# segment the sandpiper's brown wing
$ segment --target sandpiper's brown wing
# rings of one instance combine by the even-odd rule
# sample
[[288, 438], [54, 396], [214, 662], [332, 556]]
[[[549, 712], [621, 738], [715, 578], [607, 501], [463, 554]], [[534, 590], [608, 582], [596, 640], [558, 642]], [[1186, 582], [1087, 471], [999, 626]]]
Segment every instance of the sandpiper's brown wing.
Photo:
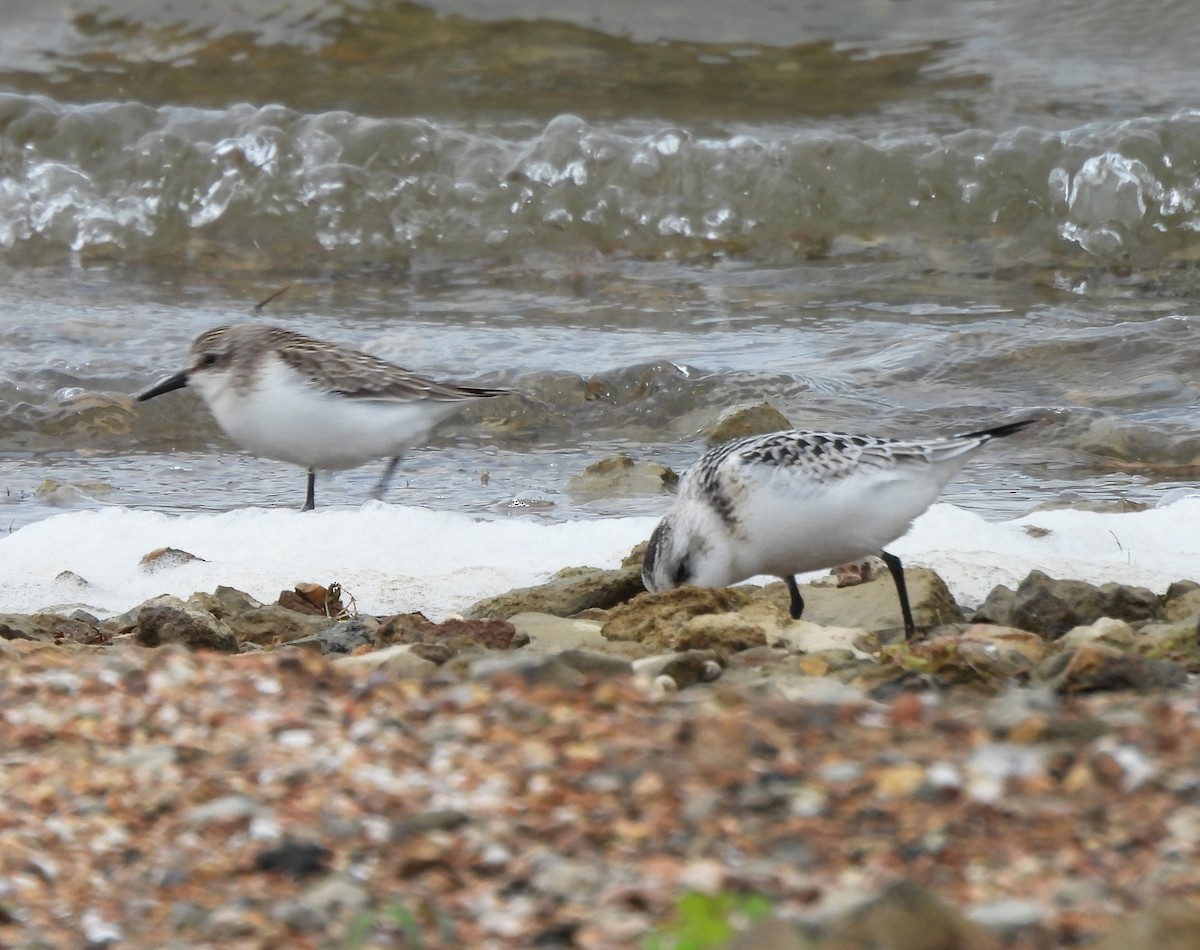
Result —
[[279, 328], [272, 328], [272, 347], [281, 360], [307, 378], [318, 389], [350, 399], [409, 402], [427, 400], [443, 402], [508, 395], [512, 390], [464, 386], [438, 381], [407, 370], [365, 352], [318, 340]]

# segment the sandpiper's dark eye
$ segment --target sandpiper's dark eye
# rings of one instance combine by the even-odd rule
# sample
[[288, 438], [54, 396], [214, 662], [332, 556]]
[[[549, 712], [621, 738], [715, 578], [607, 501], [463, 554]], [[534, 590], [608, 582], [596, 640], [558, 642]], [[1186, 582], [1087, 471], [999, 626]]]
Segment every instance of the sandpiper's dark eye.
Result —
[[210, 352], [206, 352], [200, 359], [198, 365], [201, 368], [206, 368], [214, 366], [218, 361], [218, 357], [216, 353]]

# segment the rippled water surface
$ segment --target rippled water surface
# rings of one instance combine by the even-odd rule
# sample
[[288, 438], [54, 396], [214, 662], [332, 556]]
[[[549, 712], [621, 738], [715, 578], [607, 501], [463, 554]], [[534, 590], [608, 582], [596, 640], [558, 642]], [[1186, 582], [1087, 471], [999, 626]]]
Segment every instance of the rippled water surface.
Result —
[[[300, 503], [303, 473], [238, 453], [188, 392], [137, 405], [129, 396], [180, 365], [189, 341], [207, 326], [259, 318], [358, 346], [434, 376], [512, 386], [524, 396], [464, 411], [407, 459], [390, 501], [552, 518], [662, 510], [662, 497], [581, 498], [566, 481], [593, 460], [618, 451], [684, 468], [704, 447], [699, 431], [727, 405], [767, 399], [799, 426], [930, 436], [1038, 413], [1047, 424], [992, 449], [955, 482], [946, 498], [981, 510], [1013, 515], [1043, 504], [1149, 505], [1194, 489], [1200, 462], [1196, 377], [1200, 138], [1190, 3], [935, 2], [818, 4], [625, 3], [450, 0], [429, 7], [368, 0], [173, 4], [143, 0], [10, 3], [0, 40], [0, 529], [68, 508], [117, 503], [172, 511]], [[322, 479], [319, 502], [359, 504], [379, 475], [374, 465]], [[289, 289], [255, 316], [252, 306], [285, 285]]]

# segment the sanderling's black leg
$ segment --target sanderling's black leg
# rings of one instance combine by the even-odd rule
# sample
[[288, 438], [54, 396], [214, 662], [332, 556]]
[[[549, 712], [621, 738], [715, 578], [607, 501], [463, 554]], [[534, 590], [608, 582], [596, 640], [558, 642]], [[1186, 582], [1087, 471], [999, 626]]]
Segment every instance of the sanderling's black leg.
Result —
[[796, 620], [800, 620], [804, 607], [804, 603], [796, 582], [794, 575], [790, 575], [783, 578], [791, 595], [790, 610], [791, 617]]
[[315, 469], [309, 469], [307, 475], [307, 484], [306, 499], [301, 511], [307, 511], [315, 509]]
[[915, 634], [915, 626], [912, 615], [901, 562], [898, 557], [882, 550], [880, 554], [891, 574], [896, 587], [901, 607], [906, 639], [911, 640]]
[[394, 456], [386, 464], [384, 471], [378, 483], [372, 493], [372, 497], [377, 500], [381, 500], [395, 471], [402, 459], [402, 456]]

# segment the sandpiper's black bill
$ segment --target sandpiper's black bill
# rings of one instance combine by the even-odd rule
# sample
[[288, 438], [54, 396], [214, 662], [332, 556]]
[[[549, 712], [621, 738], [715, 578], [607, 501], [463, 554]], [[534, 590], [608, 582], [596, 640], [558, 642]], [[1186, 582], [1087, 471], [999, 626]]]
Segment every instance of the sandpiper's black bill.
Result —
[[165, 379], [161, 382], [148, 390], [136, 396], [136, 401], [144, 401], [159, 395], [185, 387], [188, 383], [188, 375], [184, 370]]

